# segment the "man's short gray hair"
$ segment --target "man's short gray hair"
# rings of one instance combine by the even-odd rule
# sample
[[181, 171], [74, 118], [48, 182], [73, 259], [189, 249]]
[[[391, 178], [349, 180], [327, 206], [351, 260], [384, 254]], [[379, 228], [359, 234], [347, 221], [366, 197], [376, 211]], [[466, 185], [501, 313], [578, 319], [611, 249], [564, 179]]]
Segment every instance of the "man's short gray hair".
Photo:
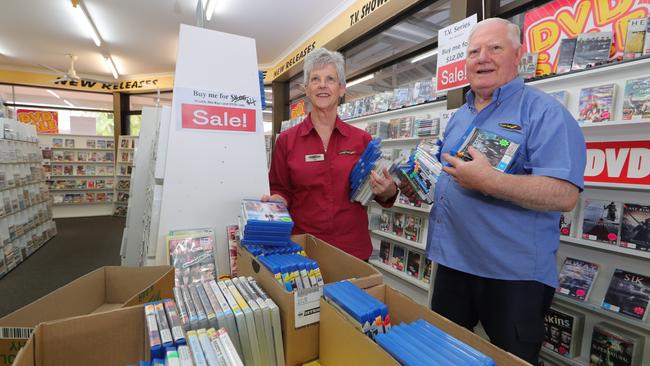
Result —
[[320, 68], [330, 64], [335, 66], [339, 80], [342, 85], [345, 85], [345, 77], [344, 68], [345, 62], [342, 54], [338, 52], [328, 50], [324, 48], [316, 48], [305, 56], [303, 71], [304, 69], [304, 84], [306, 87], [309, 83], [310, 75], [314, 68]]
[[519, 26], [505, 19], [499, 18], [487, 18], [477, 23], [470, 31], [468, 39], [471, 39], [473, 35], [477, 30], [483, 26], [495, 23], [503, 25], [507, 27], [507, 33], [508, 37], [511, 41], [514, 48], [517, 48], [521, 46], [520, 33], [521, 35]]

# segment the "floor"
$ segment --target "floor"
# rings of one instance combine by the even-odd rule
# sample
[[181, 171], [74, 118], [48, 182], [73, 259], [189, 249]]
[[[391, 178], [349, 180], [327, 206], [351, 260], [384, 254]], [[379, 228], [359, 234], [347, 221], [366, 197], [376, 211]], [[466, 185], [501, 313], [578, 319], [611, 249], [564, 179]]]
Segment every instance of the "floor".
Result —
[[79, 277], [99, 267], [109, 265], [120, 265], [121, 261], [119, 252], [125, 219], [111, 216], [56, 219], [58, 234], [31, 256], [0, 280], [0, 318], [5, 315], [37, 299]]

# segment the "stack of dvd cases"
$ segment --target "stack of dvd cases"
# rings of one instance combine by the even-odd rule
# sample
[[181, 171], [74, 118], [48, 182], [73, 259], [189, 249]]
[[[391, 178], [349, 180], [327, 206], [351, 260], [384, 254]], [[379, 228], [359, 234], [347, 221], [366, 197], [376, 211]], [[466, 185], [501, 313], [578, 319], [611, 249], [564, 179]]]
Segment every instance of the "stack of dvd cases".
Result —
[[490, 366], [495, 365], [494, 360], [432, 325], [426, 321], [421, 319], [409, 324], [391, 325], [389, 311], [386, 305], [348, 281], [334, 282], [324, 287], [323, 294], [324, 298], [343, 312], [348, 314], [356, 327], [375, 341], [403, 365], [471, 365]]
[[294, 242], [290, 242], [287, 246], [272, 246], [252, 244], [242, 244], [242, 246], [248, 250], [253, 256], [257, 257], [266, 255], [287, 254], [299, 254], [304, 255], [304, 249], [298, 244]]
[[[197, 356], [194, 360], [196, 364], [213, 365], [239, 365], [243, 360], [246, 365], [284, 365], [284, 355], [279, 308], [266, 294], [251, 277], [238, 277], [218, 282], [213, 280], [199, 284], [173, 288], [178, 306], [178, 318], [182, 327], [187, 331], [187, 340], [193, 355], [202, 349], [203, 363], [201, 363], [201, 356]], [[213, 345], [213, 352], [205, 352], [204, 344], [215, 344], [216, 340], [222, 339], [225, 333], [231, 342], [233, 351], [228, 355], [228, 349], [218, 349]], [[235, 359], [232, 364], [227, 359]]]
[[284, 287], [287, 291], [291, 292], [296, 289], [310, 288], [325, 285], [317, 262], [302, 255], [296, 254], [289, 254], [287, 255], [271, 255], [258, 257], [258, 259], [274, 276], [280, 285]]
[[240, 228], [242, 228], [242, 235], [241, 244], [265, 245], [270, 246], [281, 246], [289, 244], [293, 223], [285, 203], [273, 201], [263, 202], [259, 200], [244, 199], [241, 203], [241, 219]]
[[430, 204], [433, 202], [435, 185], [442, 170], [442, 165], [439, 159], [439, 140], [423, 140], [418, 145], [406, 163], [401, 164], [397, 163], [393, 163], [390, 169], [391, 174], [395, 180], [408, 182], [417, 194], [419, 199], [424, 202]]
[[368, 336], [373, 339], [379, 334], [386, 333], [390, 328], [390, 319], [387, 306], [361, 289], [350, 282], [345, 281], [328, 284], [323, 290], [323, 296], [337, 307], [351, 316], [355, 321], [355, 326]]
[[391, 163], [382, 158], [381, 145], [381, 139], [375, 137], [368, 145], [350, 173], [350, 201], [357, 202], [365, 206], [374, 198], [370, 181], [370, 175], [373, 170], [381, 176], [384, 168], [388, 168]]

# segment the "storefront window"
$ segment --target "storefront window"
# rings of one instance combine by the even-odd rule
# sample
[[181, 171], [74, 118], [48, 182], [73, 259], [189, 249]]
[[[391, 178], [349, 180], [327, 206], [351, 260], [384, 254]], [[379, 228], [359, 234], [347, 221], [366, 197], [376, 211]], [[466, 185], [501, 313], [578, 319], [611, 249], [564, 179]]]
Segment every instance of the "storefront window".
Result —
[[158, 93], [136, 94], [130, 95], [129, 99], [130, 103], [130, 111], [141, 111], [145, 107], [168, 106], [172, 106], [172, 100], [173, 94], [170, 90], [169, 92], [161, 92], [158, 100]]

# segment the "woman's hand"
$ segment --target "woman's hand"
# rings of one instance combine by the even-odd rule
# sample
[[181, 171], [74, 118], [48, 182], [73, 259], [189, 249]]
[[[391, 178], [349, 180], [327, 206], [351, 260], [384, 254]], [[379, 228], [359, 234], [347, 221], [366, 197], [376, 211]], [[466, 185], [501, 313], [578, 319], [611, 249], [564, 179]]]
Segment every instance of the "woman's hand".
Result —
[[387, 168], [384, 168], [382, 176], [373, 171], [371, 173], [370, 180], [372, 191], [375, 196], [379, 201], [384, 202], [396, 195], [397, 191], [397, 186], [393, 181], [389, 173]]
[[274, 201], [278, 201], [282, 202], [286, 205], [287, 203], [285, 199], [285, 198], [280, 195], [276, 194], [270, 195], [265, 194], [259, 199], [263, 202]]

